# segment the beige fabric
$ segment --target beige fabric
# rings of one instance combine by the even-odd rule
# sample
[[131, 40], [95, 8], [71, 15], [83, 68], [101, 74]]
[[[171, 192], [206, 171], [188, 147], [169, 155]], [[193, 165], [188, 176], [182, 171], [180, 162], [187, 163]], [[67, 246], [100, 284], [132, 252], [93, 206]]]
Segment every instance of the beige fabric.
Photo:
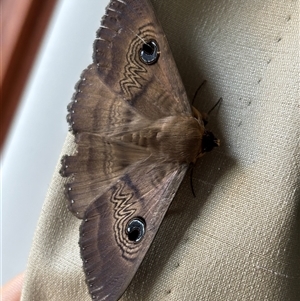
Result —
[[[299, 122], [299, 2], [290, 0], [240, 1], [211, 0], [207, 1], [195, 1], [154, 0], [155, 8], [165, 30], [190, 98], [204, 78], [208, 81], [194, 104], [201, 110], [206, 111], [222, 96], [224, 101], [212, 115], [209, 126], [222, 141], [222, 146], [199, 161], [194, 171], [194, 186], [197, 197], [193, 199], [189, 183], [189, 175], [185, 178], [153, 244], [143, 263], [122, 300], [300, 300], [299, 191]], [[84, 281], [78, 245], [78, 229], [80, 222], [66, 210], [63, 192], [63, 180], [58, 173], [58, 167], [55, 173], [43, 208], [30, 255], [22, 301], [44, 300], [90, 300]], [[72, 137], [68, 136], [62, 154], [73, 152]]]

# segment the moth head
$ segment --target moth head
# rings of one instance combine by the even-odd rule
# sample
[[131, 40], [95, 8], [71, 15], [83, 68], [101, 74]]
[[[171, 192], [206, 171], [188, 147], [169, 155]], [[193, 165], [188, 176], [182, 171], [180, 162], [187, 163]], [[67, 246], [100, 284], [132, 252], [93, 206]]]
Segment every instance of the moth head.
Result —
[[205, 130], [203, 135], [202, 140], [201, 151], [200, 156], [206, 153], [211, 151], [214, 148], [220, 146], [220, 140], [216, 138], [212, 132], [207, 130]]
[[208, 114], [202, 113], [201, 113], [194, 107], [192, 107], [192, 109], [193, 117], [199, 121], [200, 127], [204, 127], [204, 133], [203, 133], [201, 146], [197, 157], [198, 158], [202, 156], [206, 153], [211, 151], [214, 148], [220, 146], [220, 140], [216, 138], [212, 132], [205, 129], [205, 127], [208, 121]]

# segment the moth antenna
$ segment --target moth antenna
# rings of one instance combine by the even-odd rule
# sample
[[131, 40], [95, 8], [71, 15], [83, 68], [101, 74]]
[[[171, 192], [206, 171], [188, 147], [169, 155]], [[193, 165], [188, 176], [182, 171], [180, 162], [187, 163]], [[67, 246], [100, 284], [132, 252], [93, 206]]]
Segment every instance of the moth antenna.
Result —
[[194, 197], [196, 197], [196, 196], [193, 185], [193, 173], [194, 167], [195, 165], [191, 163], [190, 168], [191, 172], [190, 173], [190, 180], [191, 190]]
[[204, 121], [204, 126], [206, 126], [208, 122], [208, 118], [211, 112], [216, 108], [219, 103], [223, 100], [222, 97], [221, 97], [208, 112], [209, 113], [202, 113], [203, 123]]
[[194, 94], [192, 101], [192, 106], [193, 104], [195, 99], [198, 93], [203, 86], [203, 85], [208, 81], [204, 80], [203, 81], [197, 89]]
[[219, 105], [217, 104], [221, 104], [219, 103], [224, 99], [222, 97], [220, 98], [219, 99], [212, 108], [208, 111], [207, 115], [208, 115]]

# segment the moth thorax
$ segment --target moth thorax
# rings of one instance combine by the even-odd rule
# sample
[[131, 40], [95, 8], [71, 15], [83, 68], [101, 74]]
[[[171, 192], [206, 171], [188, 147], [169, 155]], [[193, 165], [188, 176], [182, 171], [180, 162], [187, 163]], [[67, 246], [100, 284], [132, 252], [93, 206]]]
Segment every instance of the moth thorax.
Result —
[[202, 138], [205, 130], [203, 124], [201, 123], [193, 117], [189, 116], [185, 116], [179, 117], [178, 116], [169, 118], [167, 123], [166, 121], [162, 127], [162, 131], [158, 134], [159, 144], [161, 147], [161, 151], [172, 160], [181, 163], [188, 163], [195, 162], [202, 147]]

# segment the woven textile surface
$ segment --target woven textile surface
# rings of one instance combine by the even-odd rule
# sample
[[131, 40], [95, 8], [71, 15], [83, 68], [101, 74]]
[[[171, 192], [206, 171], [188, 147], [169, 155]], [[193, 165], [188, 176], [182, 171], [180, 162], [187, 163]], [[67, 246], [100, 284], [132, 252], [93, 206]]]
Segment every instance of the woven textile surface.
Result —
[[[208, 126], [221, 141], [221, 147], [198, 160], [193, 172], [193, 185], [197, 197], [192, 196], [189, 173], [185, 178], [145, 259], [123, 297], [122, 301], [179, 300], [279, 300], [292, 301], [300, 299], [300, 226], [299, 204], [300, 200], [299, 184], [300, 167], [299, 28], [299, 2], [291, 0], [240, 1], [226, 0], [196, 1], [152, 0], [155, 10], [164, 29], [190, 99], [203, 80], [207, 81], [193, 103], [202, 112], [208, 111], [221, 96], [224, 100], [211, 114]], [[86, 287], [78, 243], [80, 221], [67, 210], [63, 189], [65, 181], [58, 173], [58, 164], [43, 207], [30, 254], [22, 297], [22, 301], [75, 300], [91, 300]], [[68, 134], [62, 154], [74, 152], [75, 146], [72, 135]]]

